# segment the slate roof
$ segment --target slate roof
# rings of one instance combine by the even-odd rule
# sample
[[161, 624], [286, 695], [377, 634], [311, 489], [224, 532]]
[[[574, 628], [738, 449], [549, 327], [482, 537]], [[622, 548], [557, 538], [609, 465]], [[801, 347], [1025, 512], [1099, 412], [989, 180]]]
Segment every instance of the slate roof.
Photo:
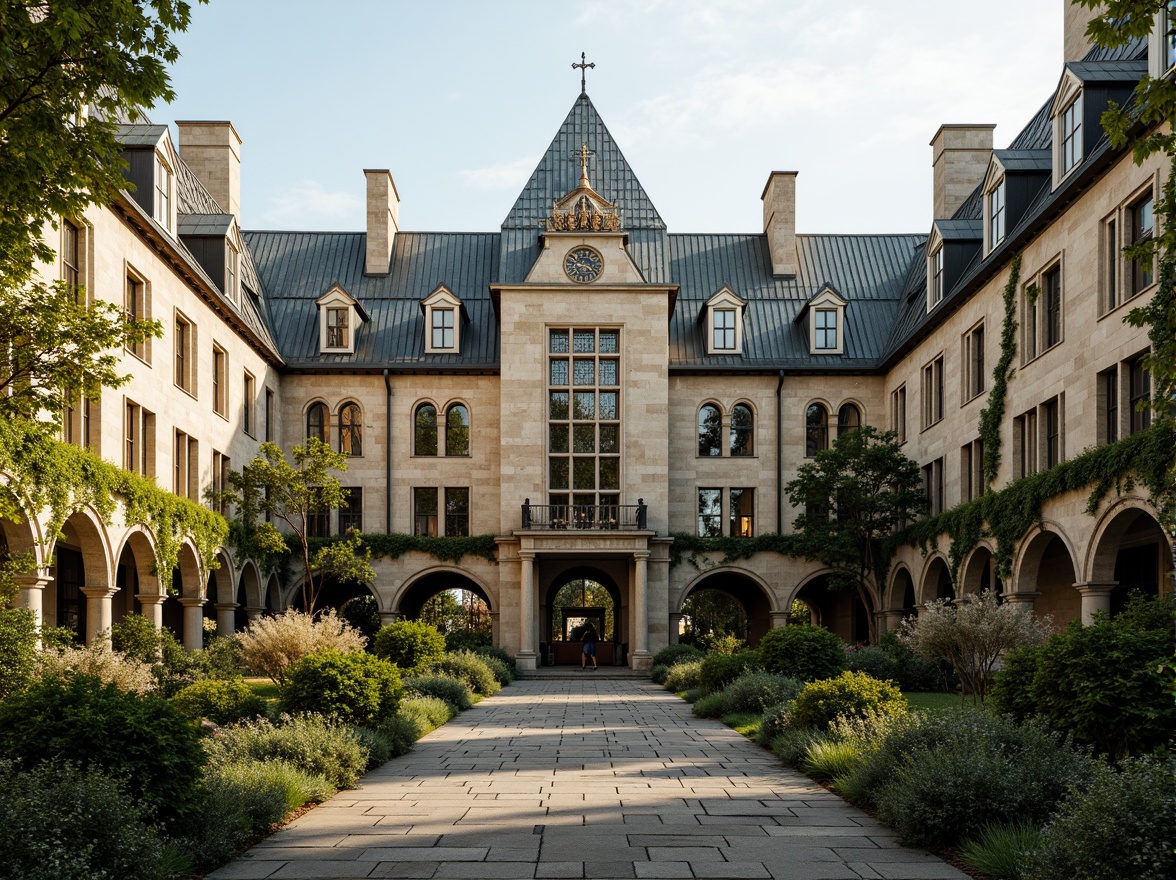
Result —
[[[577, 187], [581, 168], [574, 155], [584, 142], [593, 153], [589, 166], [590, 185], [604, 198], [618, 205], [630, 253], [647, 282], [680, 286], [670, 326], [670, 369], [676, 371], [867, 371], [884, 367], [925, 335], [981, 280], [1011, 257], [1013, 245], [1046, 212], [1057, 209], [1083, 175], [1093, 175], [1111, 150], [1105, 136], [1090, 149], [1082, 171], [1052, 194], [1048, 176], [1018, 225], [987, 258], [977, 254], [956, 285], [929, 315], [925, 308], [927, 234], [859, 235], [797, 235], [798, 275], [773, 276], [765, 234], [668, 234], [665, 224], [588, 97], [579, 96], [502, 224], [500, 233], [398, 232], [388, 275], [364, 275], [365, 233], [243, 232], [274, 339], [286, 364], [297, 369], [497, 370], [499, 360], [498, 327], [489, 294], [490, 285], [522, 283], [538, 255], [542, 228], [554, 200]], [[319, 355], [316, 300], [336, 282], [361, 303], [372, 319], [357, 330], [355, 355]], [[442, 283], [463, 301], [471, 319], [462, 328], [462, 355], [425, 355], [422, 299]], [[811, 356], [805, 322], [795, 322], [806, 302], [827, 283], [847, 301], [844, 355]], [[747, 302], [742, 355], [706, 355], [705, 322], [699, 320], [706, 301], [725, 285]], [[1049, 171], [1052, 146], [1051, 96], [998, 156], [1007, 170]], [[1117, 50], [1093, 49], [1078, 69], [1091, 79], [1124, 77], [1138, 68], [1144, 43]], [[944, 239], [980, 239], [981, 193], [979, 185], [951, 217], [934, 222]]]
[[232, 215], [219, 213], [205, 214], [189, 214], [179, 213], [177, 221], [178, 234], [182, 236], [226, 236], [230, 234], [232, 227], [233, 219]]

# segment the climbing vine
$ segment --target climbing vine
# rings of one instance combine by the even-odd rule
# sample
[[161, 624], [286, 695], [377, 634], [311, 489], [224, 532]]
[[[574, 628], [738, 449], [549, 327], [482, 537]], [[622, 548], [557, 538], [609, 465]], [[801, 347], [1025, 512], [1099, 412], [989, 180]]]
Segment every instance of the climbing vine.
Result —
[[1005, 488], [916, 523], [896, 538], [896, 545], [909, 544], [929, 550], [943, 534], [950, 540], [949, 555], [953, 582], [957, 582], [960, 562], [982, 537], [990, 536], [996, 539], [995, 559], [999, 575], [1008, 577], [1017, 542], [1042, 520], [1042, 506], [1050, 499], [1069, 492], [1089, 490], [1085, 511], [1093, 515], [1104, 498], [1112, 491], [1125, 492], [1140, 484], [1155, 498], [1166, 492], [1176, 444], [1176, 424], [1165, 420], [1149, 429], [1109, 444], [1088, 450], [1075, 458], [1033, 475], [1015, 481]]
[[996, 478], [1001, 458], [1001, 425], [1004, 417], [1008, 384], [1015, 371], [1013, 364], [1017, 350], [1016, 336], [1018, 325], [1016, 319], [1016, 295], [1020, 277], [1021, 255], [1017, 253], [1010, 266], [1009, 277], [1003, 292], [1004, 312], [1000, 345], [1000, 356], [993, 372], [993, 383], [986, 404], [980, 415], [980, 435], [984, 486], [989, 488]]
[[[361, 546], [370, 550], [374, 558], [396, 559], [411, 551], [426, 553], [439, 561], [457, 564], [466, 556], [477, 557], [493, 563], [497, 563], [497, 546], [493, 535], [485, 535], [464, 537], [442, 536], [433, 537], [402, 534], [362, 534]], [[311, 550], [345, 539], [336, 537], [311, 539]]]
[[748, 538], [736, 537], [703, 537], [683, 532], [676, 532], [671, 535], [674, 540], [670, 550], [670, 567], [686, 562], [698, 570], [704, 570], [704, 565], [698, 561], [707, 554], [722, 553], [721, 565], [744, 559], [748, 559], [761, 552], [773, 552], [790, 556], [802, 556], [799, 537], [795, 535], [766, 534]]
[[17, 420], [0, 420], [0, 472], [8, 477], [8, 493], [0, 493], [0, 517], [22, 522], [31, 511], [49, 511], [48, 532], [57, 534], [72, 513], [88, 507], [95, 510], [104, 523], [109, 524], [121, 501], [127, 525], [141, 525], [150, 530], [154, 538], [156, 574], [163, 589], [171, 588], [173, 571], [178, 565], [180, 548], [185, 539], [192, 538], [205, 568], [217, 568], [215, 553], [228, 539], [228, 524], [220, 514], [156, 486], [152, 481], [117, 467], [86, 450], [51, 439], [40, 427]]

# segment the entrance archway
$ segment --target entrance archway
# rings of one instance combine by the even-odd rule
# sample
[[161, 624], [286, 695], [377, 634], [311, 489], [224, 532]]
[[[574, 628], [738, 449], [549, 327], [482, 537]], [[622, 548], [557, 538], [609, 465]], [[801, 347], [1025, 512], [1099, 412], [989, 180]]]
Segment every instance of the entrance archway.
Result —
[[[454, 616], [454, 628], [471, 623], [485, 627], [486, 617], [490, 618], [492, 629], [495, 609], [488, 593], [481, 584], [465, 573], [454, 569], [436, 569], [421, 575], [403, 588], [395, 602], [392, 610], [409, 619], [422, 619], [428, 617], [435, 626], [438, 619], [437, 615], [425, 615], [426, 607], [434, 597], [450, 594], [453, 598], [453, 604], [463, 605], [463, 612], [444, 616], [446, 620]], [[463, 593], [469, 594], [485, 605], [486, 613], [465, 615], [463, 601], [459, 596]], [[491, 632], [492, 641], [497, 640], [497, 633]], [[434, 603], [428, 610], [433, 612], [438, 603]]]
[[960, 583], [960, 595], [978, 595], [987, 590], [991, 590], [999, 595], [1003, 594], [1004, 587], [1003, 582], [996, 572], [996, 565], [994, 557], [990, 549], [983, 545], [978, 545], [968, 556], [961, 566]]
[[[771, 598], [762, 585], [745, 573], [730, 568], [709, 573], [692, 583], [682, 599], [680, 609], [683, 613], [687, 613], [690, 598], [708, 592], [713, 592], [732, 599], [742, 611], [744, 630], [742, 636], [751, 647], [755, 647], [772, 626], [771, 616], [773, 609]], [[715, 611], [723, 607], [716, 604]]]
[[1115, 615], [1124, 609], [1130, 596], [1135, 591], [1151, 598], [1170, 591], [1171, 573], [1170, 543], [1155, 517], [1147, 510], [1137, 507], [1128, 507], [1118, 511], [1105, 522], [1100, 529], [1093, 552], [1090, 580], [1097, 583], [1117, 582], [1110, 596], [1110, 612]]
[[550, 659], [557, 664], [579, 664], [581, 651], [580, 628], [590, 617], [598, 635], [598, 662], [605, 666], [621, 661], [627, 649], [627, 604], [614, 578], [602, 568], [594, 566], [573, 566], [562, 570], [551, 580], [544, 594], [540, 609], [540, 646], [544, 664]]
[[955, 593], [952, 583], [950, 571], [946, 560], [941, 556], [936, 556], [928, 564], [924, 574], [920, 600], [920, 604], [925, 605], [933, 601], [944, 599], [949, 600], [955, 598]]
[[805, 603], [809, 608], [813, 618], [812, 623], [824, 627], [837, 635], [844, 641], [851, 644], [869, 642], [869, 615], [873, 610], [865, 607], [855, 589], [835, 590], [830, 588], [828, 574], [822, 574], [807, 581], [797, 593], [795, 598]]

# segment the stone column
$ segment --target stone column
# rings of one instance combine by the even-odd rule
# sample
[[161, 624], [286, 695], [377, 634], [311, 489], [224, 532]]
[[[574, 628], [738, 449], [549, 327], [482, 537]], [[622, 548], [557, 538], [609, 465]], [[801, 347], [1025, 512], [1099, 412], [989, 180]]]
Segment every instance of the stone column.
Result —
[[107, 586], [86, 586], [79, 589], [86, 597], [86, 625], [85, 642], [88, 646], [100, 639], [109, 644], [112, 621], [112, 598], [118, 589]]
[[238, 605], [235, 603], [217, 603], [215, 606], [217, 613], [217, 635], [226, 637], [234, 634], [235, 630], [235, 615]]
[[1041, 595], [1039, 591], [1020, 592], [1006, 593], [1001, 596], [1006, 603], [1015, 605], [1017, 604], [1028, 605], [1031, 611], [1035, 600]]
[[13, 579], [20, 589], [17, 607], [24, 607], [33, 612], [35, 625], [39, 632], [43, 625], [43, 600], [44, 588], [53, 581], [49, 577], [40, 575], [14, 575]]
[[266, 609], [262, 606], [246, 606], [245, 610], [248, 622], [251, 623], [258, 618], [264, 615]]
[[140, 604], [143, 616], [150, 620], [156, 630], [160, 630], [162, 626], [163, 611], [162, 606], [166, 597], [157, 593], [137, 593], [136, 597]]
[[492, 645], [501, 646], [500, 615], [498, 611], [491, 611], [490, 615], [492, 627], [491, 626]]
[[1084, 626], [1093, 623], [1094, 614], [1099, 611], [1109, 613], [1111, 604], [1110, 599], [1113, 589], [1119, 585], [1117, 581], [1102, 582], [1089, 581], [1076, 583], [1072, 585], [1079, 591], [1081, 598], [1081, 620]]
[[648, 649], [648, 590], [647, 586], [648, 574], [648, 551], [634, 553], [634, 589], [633, 593], [634, 609], [634, 626], [633, 641], [634, 649], [631, 654], [630, 665], [632, 669], [648, 669], [653, 658]]
[[881, 612], [881, 632], [885, 632], [896, 631], [904, 618], [904, 613], [902, 609], [892, 609]]
[[669, 613], [669, 644], [679, 644], [680, 628], [681, 621], [684, 615], [680, 613]]
[[772, 629], [783, 627], [789, 624], [790, 618], [790, 611], [775, 611], [769, 613], [770, 624]]
[[537, 665], [535, 627], [535, 587], [534, 576], [535, 558], [534, 553], [520, 553], [520, 615], [519, 648], [516, 663], [519, 669], [535, 669]]
[[202, 607], [206, 600], [202, 598], [183, 597], [179, 600], [183, 607], [183, 643], [186, 650], [190, 651], [203, 650], [203, 620]]
[[381, 626], [386, 626], [395, 622], [400, 616], [400, 612], [390, 611], [384, 611], [382, 610], [378, 612], [380, 618]]

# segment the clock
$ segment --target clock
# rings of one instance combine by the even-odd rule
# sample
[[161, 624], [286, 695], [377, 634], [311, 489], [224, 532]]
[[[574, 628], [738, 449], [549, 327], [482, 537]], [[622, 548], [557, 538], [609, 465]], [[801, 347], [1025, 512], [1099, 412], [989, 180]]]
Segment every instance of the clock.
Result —
[[564, 260], [564, 270], [571, 281], [579, 283], [591, 283], [601, 276], [604, 266], [602, 255], [592, 247], [580, 246], [569, 251]]

